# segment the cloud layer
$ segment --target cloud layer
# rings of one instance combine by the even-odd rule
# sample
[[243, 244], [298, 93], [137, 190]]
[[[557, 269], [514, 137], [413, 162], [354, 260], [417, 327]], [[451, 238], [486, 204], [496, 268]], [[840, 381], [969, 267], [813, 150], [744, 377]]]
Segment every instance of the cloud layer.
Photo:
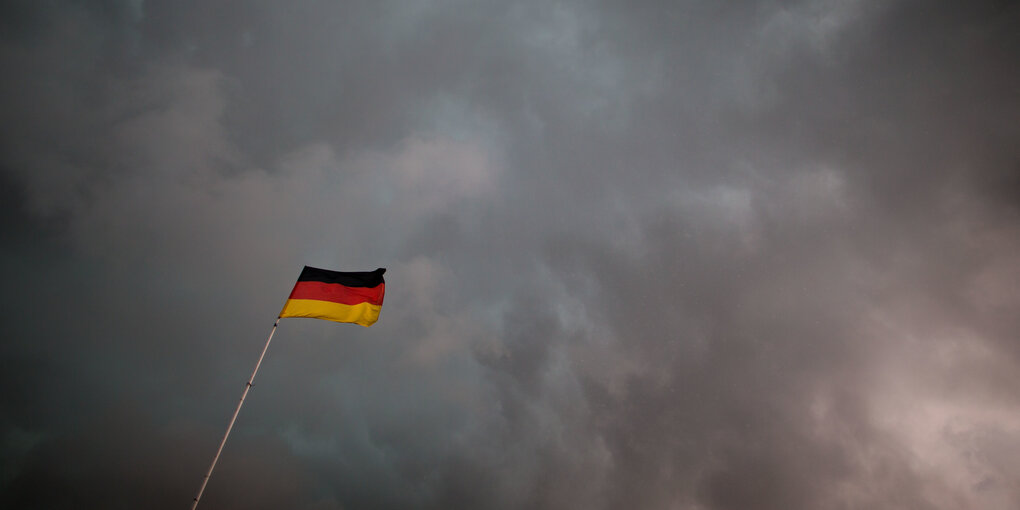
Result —
[[283, 321], [202, 503], [211, 508], [672, 508], [692, 510], [822, 508], [1012, 509], [1020, 503], [1020, 343], [1020, 178], [1017, 8], [1008, 2], [566, 2], [289, 2], [16, 2], [0, 8], [0, 119], [0, 223], [5, 341], [0, 346], [0, 501], [13, 508], [178, 508], [189, 503], [272, 320], [303, 263], [348, 271], [387, 267], [388, 297], [379, 323], [370, 330], [315, 321]]

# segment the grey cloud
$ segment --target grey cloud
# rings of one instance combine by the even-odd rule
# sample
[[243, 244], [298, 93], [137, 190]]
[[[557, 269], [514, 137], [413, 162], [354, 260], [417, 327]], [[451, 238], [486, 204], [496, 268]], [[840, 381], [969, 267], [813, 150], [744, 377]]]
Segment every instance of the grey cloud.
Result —
[[283, 321], [204, 501], [209, 507], [391, 508], [1014, 508], [1019, 499], [1011, 454], [1017, 442], [1017, 185], [1016, 7], [1006, 2], [567, 2], [483, 3], [161, 2], [11, 3], [0, 17], [2, 237], [4, 328], [0, 441], [3, 503], [38, 508], [187, 505], [270, 323], [301, 264], [352, 270], [386, 266], [389, 292], [380, 323], [368, 329], [311, 321]]

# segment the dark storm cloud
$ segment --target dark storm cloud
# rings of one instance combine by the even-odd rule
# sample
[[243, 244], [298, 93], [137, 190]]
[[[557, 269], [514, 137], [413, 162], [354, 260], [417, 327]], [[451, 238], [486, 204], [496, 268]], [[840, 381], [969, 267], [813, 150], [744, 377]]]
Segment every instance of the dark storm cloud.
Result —
[[2, 8], [2, 222], [5, 325], [0, 423], [4, 504], [29, 507], [179, 507], [192, 496], [271, 319], [302, 264], [353, 270], [388, 266], [389, 289], [382, 320], [371, 329], [284, 320], [202, 504], [214, 507], [277, 508], [1015, 508], [1020, 444], [1018, 175], [1017, 8], [1008, 3], [894, 2], [486, 2], [110, 2], [9, 3]]

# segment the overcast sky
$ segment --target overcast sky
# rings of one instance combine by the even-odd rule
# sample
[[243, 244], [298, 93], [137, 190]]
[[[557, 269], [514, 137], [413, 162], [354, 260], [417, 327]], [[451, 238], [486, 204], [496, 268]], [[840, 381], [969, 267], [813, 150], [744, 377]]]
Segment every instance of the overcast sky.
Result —
[[300, 509], [1017, 509], [1020, 505], [1020, 12], [1015, 2], [868, 0], [762, 1], [421, 1], [21, 0], [0, 6], [0, 332], [0, 506], [15, 508], [179, 509], [190, 504], [274, 320], [303, 264], [352, 272], [387, 267], [387, 297], [379, 322], [371, 328], [305, 319], [283, 319], [199, 508]]

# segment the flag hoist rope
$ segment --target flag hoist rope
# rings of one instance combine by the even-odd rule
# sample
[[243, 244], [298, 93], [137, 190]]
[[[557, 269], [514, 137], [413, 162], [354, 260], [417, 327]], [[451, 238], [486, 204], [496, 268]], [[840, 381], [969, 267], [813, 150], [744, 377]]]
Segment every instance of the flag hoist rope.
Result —
[[196, 509], [218, 460], [238, 415], [260, 366], [281, 318], [277, 318], [267, 339], [266, 343], [250, 377], [246, 384], [236, 408], [230, 420], [223, 438], [220, 444], [209, 468], [202, 481], [198, 492], [193, 501], [192, 510]]

